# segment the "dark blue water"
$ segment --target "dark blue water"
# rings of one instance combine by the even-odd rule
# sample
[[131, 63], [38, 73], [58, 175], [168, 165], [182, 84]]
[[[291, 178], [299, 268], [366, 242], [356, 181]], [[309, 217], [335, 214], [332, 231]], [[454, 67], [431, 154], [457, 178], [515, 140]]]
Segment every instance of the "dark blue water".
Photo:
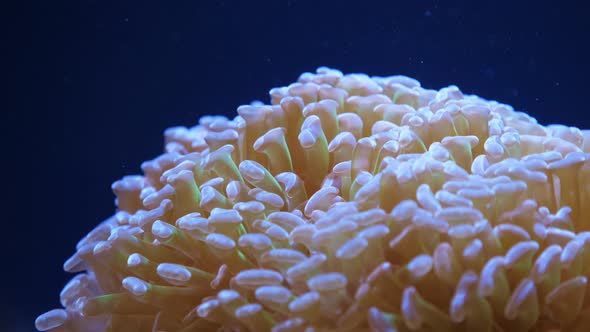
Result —
[[421, 81], [423, 86], [436, 89], [455, 83], [465, 92], [504, 102], [537, 118], [542, 123], [560, 123], [590, 128], [586, 109], [590, 56], [587, 46], [590, 24], [579, 3], [556, 1], [524, 2], [475, 1], [460, 5], [442, 1], [339, 1], [329, 2], [287, 0], [263, 2], [243, 1], [82, 1], [39, 1], [26, 10], [27, 33], [16, 28], [17, 50], [30, 86], [18, 94], [34, 132], [34, 145], [24, 146], [34, 168], [31, 184], [13, 222], [15, 235], [3, 239], [8, 245], [6, 261], [6, 277], [0, 330], [32, 331], [34, 317], [59, 305], [58, 293], [71, 276], [61, 271], [62, 262], [73, 253], [75, 244], [89, 229], [115, 211], [109, 184], [124, 175], [138, 173], [140, 162], [161, 153], [163, 129], [172, 125], [193, 126], [200, 115], [214, 113], [234, 116], [236, 107], [256, 99], [268, 102], [268, 89], [295, 81], [299, 73], [324, 65], [349, 72], [365, 72], [371, 75], [405, 74]]

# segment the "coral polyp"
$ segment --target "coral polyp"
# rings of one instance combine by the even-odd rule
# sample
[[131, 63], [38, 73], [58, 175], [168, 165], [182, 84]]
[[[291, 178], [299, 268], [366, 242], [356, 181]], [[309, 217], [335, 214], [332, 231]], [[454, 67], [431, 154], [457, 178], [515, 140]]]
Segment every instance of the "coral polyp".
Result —
[[404, 76], [372, 77], [321, 67], [314, 73], [303, 73], [295, 84], [270, 90], [271, 105], [255, 103], [238, 107], [235, 119], [204, 115], [193, 128], [177, 127], [165, 130], [165, 153], [141, 165], [143, 175], [127, 176], [112, 185], [118, 210], [78, 243], [75, 254], [63, 264], [66, 271], [78, 273], [59, 294], [63, 307], [41, 315], [35, 323], [39, 331], [446, 331], [587, 331], [590, 326], [590, 191], [590, 131], [562, 125], [542, 126], [532, 117], [503, 104], [462, 93], [455, 85], [437, 90], [423, 88], [417, 80]]

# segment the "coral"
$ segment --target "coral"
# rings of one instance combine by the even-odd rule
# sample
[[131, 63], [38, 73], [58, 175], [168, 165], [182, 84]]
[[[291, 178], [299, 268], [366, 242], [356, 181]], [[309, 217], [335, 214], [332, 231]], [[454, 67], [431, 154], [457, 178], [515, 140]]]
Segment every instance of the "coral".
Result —
[[59, 294], [64, 309], [54, 309], [36, 319], [40, 331], [439, 331], [586, 331], [590, 325], [590, 206], [590, 132], [561, 125], [541, 126], [535, 119], [504, 104], [466, 95], [453, 85], [437, 91], [423, 88], [417, 80], [402, 76], [372, 77], [362, 74], [344, 75], [339, 71], [322, 67], [315, 73], [303, 73], [295, 84], [270, 90], [271, 105], [253, 104], [239, 107], [233, 121], [221, 116], [204, 116], [193, 128], [175, 127], [165, 131], [165, 153], [142, 164], [143, 176], [128, 176], [112, 184], [118, 211], [78, 243], [76, 253], [63, 265], [66, 271], [78, 273]]

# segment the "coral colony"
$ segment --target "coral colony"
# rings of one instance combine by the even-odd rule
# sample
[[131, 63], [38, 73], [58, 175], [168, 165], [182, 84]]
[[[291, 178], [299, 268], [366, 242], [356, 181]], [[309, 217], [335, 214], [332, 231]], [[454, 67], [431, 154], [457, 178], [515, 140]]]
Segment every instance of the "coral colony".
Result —
[[165, 131], [165, 153], [141, 165], [144, 175], [127, 176], [113, 184], [118, 211], [78, 243], [76, 253], [63, 265], [66, 271], [78, 273], [60, 292], [63, 309], [50, 310], [36, 320], [39, 331], [522, 331], [588, 331], [590, 324], [590, 191], [590, 132], [562, 125], [542, 126], [533, 118], [501, 103], [463, 94], [455, 85], [437, 91], [423, 88], [418, 81], [404, 76], [372, 77], [362, 74], [343, 75], [340, 71], [322, 67], [315, 73], [303, 73], [295, 84], [270, 90], [271, 105], [256, 104], [240, 106], [233, 121], [221, 116], [204, 116], [193, 128], [175, 127]]

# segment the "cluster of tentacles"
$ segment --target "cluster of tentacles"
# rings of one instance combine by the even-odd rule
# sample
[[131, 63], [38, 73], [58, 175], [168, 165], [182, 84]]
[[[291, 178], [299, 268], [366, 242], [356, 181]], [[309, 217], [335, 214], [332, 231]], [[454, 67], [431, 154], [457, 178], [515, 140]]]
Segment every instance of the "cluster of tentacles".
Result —
[[255, 104], [239, 107], [235, 119], [207, 115], [193, 128], [176, 127], [165, 131], [165, 153], [142, 165], [144, 176], [127, 176], [113, 184], [118, 211], [79, 242], [76, 253], [64, 264], [66, 271], [79, 272], [63, 289], [60, 301], [66, 309], [55, 309], [37, 318], [36, 327], [43, 331], [441, 331], [587, 331], [590, 325], [590, 192], [590, 132], [560, 125], [540, 126], [533, 118], [502, 104], [463, 94], [455, 85], [437, 91], [422, 88], [416, 80], [404, 76], [372, 77], [361, 74], [344, 75], [339, 71], [322, 67], [315, 73], [303, 73], [295, 84], [270, 90], [271, 105]]

